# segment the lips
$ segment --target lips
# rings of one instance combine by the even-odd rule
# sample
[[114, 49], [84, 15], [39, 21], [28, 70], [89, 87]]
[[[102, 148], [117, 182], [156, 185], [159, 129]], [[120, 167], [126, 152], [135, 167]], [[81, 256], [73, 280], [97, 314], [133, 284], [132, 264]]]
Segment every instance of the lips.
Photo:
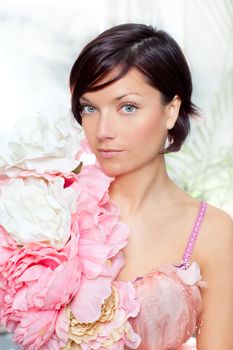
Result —
[[98, 149], [98, 151], [103, 152], [120, 152], [123, 150], [113, 149]]
[[107, 159], [113, 158], [119, 156], [121, 152], [123, 152], [122, 150], [116, 149], [98, 149], [98, 151], [102, 158]]

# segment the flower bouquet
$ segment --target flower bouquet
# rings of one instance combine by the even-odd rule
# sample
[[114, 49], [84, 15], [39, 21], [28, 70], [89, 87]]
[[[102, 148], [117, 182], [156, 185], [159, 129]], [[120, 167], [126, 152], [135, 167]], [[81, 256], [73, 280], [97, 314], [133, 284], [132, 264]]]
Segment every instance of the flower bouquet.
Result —
[[53, 120], [41, 116], [32, 119], [20, 120], [11, 134], [1, 135], [0, 144], [1, 151], [0, 162], [0, 321], [13, 336], [14, 341], [27, 350], [66, 350], [112, 349], [137, 348], [141, 339], [133, 330], [128, 319], [137, 315], [139, 311], [139, 305], [132, 282], [114, 281], [124, 263], [121, 249], [127, 244], [128, 232], [126, 226], [119, 222], [119, 211], [109, 199], [108, 188], [113, 179], [104, 174], [102, 170], [94, 164], [83, 166], [80, 161], [82, 132], [80, 127], [72, 121], [72, 116]]

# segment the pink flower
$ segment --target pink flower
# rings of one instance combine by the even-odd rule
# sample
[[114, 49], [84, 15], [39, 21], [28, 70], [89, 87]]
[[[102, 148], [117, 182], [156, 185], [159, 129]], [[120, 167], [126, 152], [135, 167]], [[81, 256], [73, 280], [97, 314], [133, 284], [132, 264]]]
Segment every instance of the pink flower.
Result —
[[[43, 239], [40, 240], [39, 231], [36, 241], [16, 242], [10, 233], [0, 226], [0, 322], [5, 324], [10, 331], [14, 332], [14, 339], [28, 350], [54, 350], [65, 346], [68, 335], [68, 317], [66, 311], [67, 304], [74, 316], [86, 323], [96, 322], [101, 315], [103, 303], [110, 297], [112, 291], [111, 286], [112, 281], [118, 274], [123, 265], [123, 257], [120, 251], [127, 243], [128, 233], [126, 226], [119, 222], [119, 212], [115, 205], [109, 201], [108, 190], [110, 183], [113, 179], [108, 177], [99, 169], [94, 166], [86, 166], [78, 176], [73, 174], [49, 173], [38, 175], [31, 171], [21, 172], [21, 180], [32, 176], [35, 181], [53, 182], [55, 178], [62, 178], [64, 190], [77, 191], [79, 194], [70, 214], [69, 235], [62, 247], [53, 246]], [[128, 314], [134, 313], [132, 304], [128, 303], [129, 310], [124, 311], [122, 322], [126, 322]], [[2, 181], [8, 181], [5, 177]], [[121, 339], [125, 338], [121, 333]], [[129, 329], [130, 325], [125, 323]]]
[[79, 205], [77, 210], [80, 220], [80, 226], [81, 238], [89, 239], [103, 243], [110, 248], [110, 250], [108, 258], [115, 256], [117, 252], [123, 248], [127, 242], [129, 232], [127, 227], [119, 221], [120, 211], [109, 199], [108, 191], [109, 186], [113, 179], [104, 174], [102, 170], [90, 165], [85, 167], [78, 176], [79, 183], [82, 189], [79, 199]]
[[[68, 322], [64, 307], [59, 310], [48, 310], [42, 311], [32, 310], [29, 312], [24, 311], [17, 313], [17, 317], [13, 312], [10, 316], [10, 318], [8, 330], [14, 331], [14, 341], [22, 345], [24, 349], [31, 350], [50, 350], [59, 349], [66, 345], [68, 338]], [[19, 322], [15, 322], [18, 317]]]
[[[81, 275], [81, 267], [79, 263], [77, 254], [78, 244], [78, 238], [73, 236], [67, 245], [62, 251], [58, 251], [54, 248], [45, 244], [28, 244], [18, 249], [12, 242], [10, 242], [5, 261], [1, 261], [0, 281], [3, 282], [0, 286], [1, 304], [1, 321], [6, 325], [8, 330], [14, 333], [14, 339], [21, 344], [28, 350], [36, 350], [46, 343], [46, 349], [51, 349], [49, 344], [51, 336], [56, 344], [65, 345], [68, 324], [63, 309], [63, 305], [67, 304], [77, 292], [80, 285]], [[6, 242], [7, 236], [3, 229], [1, 229], [1, 242]], [[58, 330], [66, 327], [66, 331], [62, 332]], [[1, 247], [0, 251], [6, 250], [6, 248]]]
[[[5, 294], [1, 310], [3, 319], [7, 324], [8, 311], [12, 309], [22, 311], [28, 311], [32, 309], [41, 310], [54, 309], [58, 309], [63, 305], [67, 304], [77, 292], [80, 286], [82, 266], [78, 256], [78, 236], [73, 235], [64, 248], [59, 251], [52, 247], [44, 243], [39, 244], [30, 243], [18, 248], [8, 247], [8, 259], [1, 267], [1, 280], [6, 282], [1, 288], [2, 294]], [[0, 252], [3, 250], [1, 246]]]

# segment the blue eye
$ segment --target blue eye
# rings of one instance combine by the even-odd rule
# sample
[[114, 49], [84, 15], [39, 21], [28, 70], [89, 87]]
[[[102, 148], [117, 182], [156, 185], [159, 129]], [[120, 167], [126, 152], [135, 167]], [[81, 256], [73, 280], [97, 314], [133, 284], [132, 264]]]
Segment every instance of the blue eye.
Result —
[[136, 111], [137, 109], [137, 107], [135, 105], [131, 104], [127, 104], [123, 106], [124, 113], [125, 112], [128, 114], [130, 114]]
[[82, 105], [80, 106], [81, 114], [93, 114], [96, 110], [96, 108], [90, 105]]

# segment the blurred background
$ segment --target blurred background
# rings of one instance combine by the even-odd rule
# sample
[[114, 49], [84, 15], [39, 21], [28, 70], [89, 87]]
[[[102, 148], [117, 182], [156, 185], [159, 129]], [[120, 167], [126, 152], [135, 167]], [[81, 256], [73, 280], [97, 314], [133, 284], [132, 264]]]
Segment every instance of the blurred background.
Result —
[[[68, 81], [70, 69], [80, 50], [85, 44], [103, 30], [114, 25], [126, 22], [138, 22], [152, 25], [169, 32], [179, 43], [188, 61], [192, 73], [194, 89], [193, 100], [202, 110], [202, 118], [194, 121], [191, 135], [179, 153], [167, 156], [167, 162], [170, 175], [180, 186], [197, 198], [202, 198], [214, 205], [223, 209], [233, 216], [233, 0], [97, 0], [27, 0], [0, 0], [0, 40], [1, 44], [0, 59], [0, 134], [9, 131], [20, 117], [42, 114], [53, 116], [70, 113]], [[18, 348], [9, 341], [9, 335], [5, 334], [0, 337], [0, 350], [12, 350]]]

